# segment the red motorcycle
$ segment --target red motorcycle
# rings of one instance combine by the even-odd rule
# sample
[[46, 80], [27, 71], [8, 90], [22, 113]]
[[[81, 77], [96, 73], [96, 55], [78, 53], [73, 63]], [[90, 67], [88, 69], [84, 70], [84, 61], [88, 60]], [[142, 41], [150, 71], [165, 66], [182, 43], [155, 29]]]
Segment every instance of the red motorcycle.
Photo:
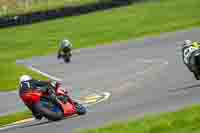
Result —
[[56, 90], [56, 94], [57, 98], [56, 97], [56, 102], [51, 101], [48, 96], [50, 95], [46, 92], [43, 92], [39, 89], [35, 89], [27, 90], [21, 95], [20, 96], [23, 101], [27, 106], [30, 106], [35, 109], [34, 110], [38, 112], [43, 116], [49, 120], [54, 121], [60, 120], [66, 117], [68, 117], [74, 115], [74, 114], [83, 115], [86, 113], [86, 109], [83, 105], [73, 101], [68, 95], [66, 91], [59, 86]]

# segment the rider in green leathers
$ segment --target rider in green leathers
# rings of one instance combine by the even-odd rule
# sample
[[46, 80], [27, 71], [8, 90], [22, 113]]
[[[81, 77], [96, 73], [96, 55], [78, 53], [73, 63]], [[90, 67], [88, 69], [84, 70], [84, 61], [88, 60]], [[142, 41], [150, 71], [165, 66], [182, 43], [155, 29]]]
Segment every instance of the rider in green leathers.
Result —
[[69, 54], [69, 56], [73, 55], [71, 54], [72, 44], [69, 40], [66, 39], [61, 41], [57, 56], [58, 60], [59, 59], [64, 55]]
[[200, 63], [199, 65], [200, 61], [199, 63], [200, 59], [200, 43], [198, 42], [193, 42], [190, 40], [185, 40], [182, 46], [182, 58], [184, 63], [191, 72], [193, 72], [194, 76], [195, 76], [196, 80], [200, 80]]

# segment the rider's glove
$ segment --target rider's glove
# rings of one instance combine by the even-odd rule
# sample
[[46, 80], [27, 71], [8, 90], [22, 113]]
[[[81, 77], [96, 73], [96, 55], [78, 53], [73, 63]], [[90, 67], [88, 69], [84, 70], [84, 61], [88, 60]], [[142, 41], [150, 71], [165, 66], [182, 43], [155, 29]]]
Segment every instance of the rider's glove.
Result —
[[50, 85], [54, 88], [56, 88], [57, 82], [58, 81], [50, 81]]
[[48, 91], [49, 95], [49, 99], [53, 102], [56, 102], [57, 98], [55, 90], [52, 88], [51, 87]]

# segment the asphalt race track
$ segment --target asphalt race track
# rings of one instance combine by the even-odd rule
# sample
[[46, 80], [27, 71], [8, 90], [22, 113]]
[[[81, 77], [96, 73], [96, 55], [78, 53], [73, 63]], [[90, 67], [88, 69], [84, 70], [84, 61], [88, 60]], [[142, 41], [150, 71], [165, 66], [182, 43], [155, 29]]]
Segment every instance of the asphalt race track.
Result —
[[[16, 127], [4, 130], [0, 130], [0, 132], [19, 133], [35, 133], [39, 132], [46, 133], [67, 133], [75, 131], [81, 128], [91, 128], [100, 127], [113, 122], [129, 119], [144, 115], [146, 113], [154, 113], [166, 111], [172, 111], [182, 107], [200, 102], [200, 84], [184, 66], [181, 59], [180, 50], [181, 42], [185, 39], [189, 39], [196, 40], [200, 39], [200, 29], [197, 28], [186, 31], [182, 31], [171, 33], [167, 33], [157, 36], [127, 41], [123, 41], [114, 45], [102, 46], [95, 48], [85, 49], [81, 49], [73, 54], [72, 62], [70, 64], [66, 64], [61, 61], [56, 60], [55, 55], [44, 57], [35, 57], [25, 63], [31, 65], [41, 71], [56, 77], [62, 79], [65, 87], [72, 87], [70, 91], [74, 97], [77, 97], [91, 93], [106, 92], [111, 92], [111, 97], [107, 100], [88, 108], [88, 114], [84, 116], [71, 118], [56, 122], [49, 123], [44, 120], [39, 122], [33, 122]], [[10, 104], [4, 106], [4, 109], [8, 109]], [[18, 108], [12, 105], [12, 109], [18, 110]], [[14, 96], [9, 98], [13, 100]]]

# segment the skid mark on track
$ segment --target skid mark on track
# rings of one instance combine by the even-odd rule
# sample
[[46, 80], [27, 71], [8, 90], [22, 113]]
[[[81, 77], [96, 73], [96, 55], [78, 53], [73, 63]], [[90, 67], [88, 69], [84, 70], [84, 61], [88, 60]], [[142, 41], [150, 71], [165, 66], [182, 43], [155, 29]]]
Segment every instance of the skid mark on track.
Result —
[[135, 88], [139, 87], [142, 81], [147, 80], [150, 78], [152, 78], [152, 76], [157, 76], [155, 75], [161, 71], [161, 70], [165, 68], [166, 65], [168, 65], [168, 61], [160, 59], [151, 60], [145, 59], [138, 59], [138, 61], [148, 64], [149, 64], [144, 70], [140, 71], [138, 71], [127, 77], [121, 80], [114, 86], [111, 87], [115, 90], [117, 90], [118, 93], [121, 93], [125, 91], [125, 89], [131, 88], [129, 87]]

